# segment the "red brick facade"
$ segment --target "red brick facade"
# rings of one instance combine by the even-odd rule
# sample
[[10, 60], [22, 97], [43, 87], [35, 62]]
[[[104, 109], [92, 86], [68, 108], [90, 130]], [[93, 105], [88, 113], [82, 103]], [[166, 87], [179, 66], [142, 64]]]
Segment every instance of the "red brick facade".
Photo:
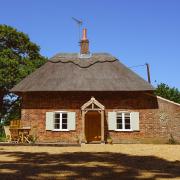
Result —
[[[41, 92], [37, 93], [30, 93], [20, 94], [23, 98], [22, 107], [22, 117], [21, 117], [23, 126], [31, 126], [31, 134], [37, 136], [39, 142], [50, 142], [73, 143], [77, 143], [81, 136], [82, 127], [81, 112], [81, 106], [89, 100], [92, 96], [96, 98], [101, 104], [105, 106], [105, 141], [108, 135], [112, 137], [114, 143], [136, 143], [140, 142], [149, 143], [158, 143], [162, 142], [166, 143], [170, 137], [171, 134], [176, 141], [180, 142], [180, 106], [169, 102], [159, 98], [153, 97], [152, 95], [148, 95], [147, 92], [78, 92]], [[124, 132], [108, 131], [107, 122], [107, 115], [108, 111], [120, 111], [122, 110], [131, 111], [129, 112], [138, 111], [140, 114], [140, 131], [136, 132]], [[45, 129], [45, 116], [46, 112], [51, 111], [56, 111], [58, 110], [71, 111], [76, 112], [76, 131], [61, 132], [47, 131]]]

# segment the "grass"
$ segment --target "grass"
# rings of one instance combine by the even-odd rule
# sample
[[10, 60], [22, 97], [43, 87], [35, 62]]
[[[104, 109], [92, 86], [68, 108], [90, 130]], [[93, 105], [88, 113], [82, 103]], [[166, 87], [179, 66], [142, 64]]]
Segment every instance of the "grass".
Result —
[[80, 147], [51, 147], [29, 146], [0, 146], [0, 175], [1, 179], [77, 179], [133, 179], [137, 180], [140, 179], [146, 180], [173, 179], [180, 179], [180, 145], [172, 145], [128, 144], [129, 145], [122, 144], [120, 145], [84, 145]]

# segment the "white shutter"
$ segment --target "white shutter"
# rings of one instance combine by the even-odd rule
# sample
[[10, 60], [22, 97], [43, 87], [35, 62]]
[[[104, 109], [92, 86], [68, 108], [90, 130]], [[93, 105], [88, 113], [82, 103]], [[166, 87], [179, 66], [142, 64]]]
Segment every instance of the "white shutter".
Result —
[[67, 115], [68, 119], [67, 117], [68, 121], [67, 120], [68, 123], [68, 130], [75, 130], [76, 128], [76, 121], [75, 112], [68, 112], [68, 117]]
[[54, 124], [53, 121], [54, 123], [54, 112], [46, 112], [46, 130], [51, 130], [55, 129], [53, 128]]
[[133, 131], [139, 131], [139, 112], [131, 112], [131, 120], [130, 118], [131, 122], [131, 127]]
[[116, 128], [116, 116], [117, 118], [116, 112], [108, 112], [108, 130], [115, 130]]

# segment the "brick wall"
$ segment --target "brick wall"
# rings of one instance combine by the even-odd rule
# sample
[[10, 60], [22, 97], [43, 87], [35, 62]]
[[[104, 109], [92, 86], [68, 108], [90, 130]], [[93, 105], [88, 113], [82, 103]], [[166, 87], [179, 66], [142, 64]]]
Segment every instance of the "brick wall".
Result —
[[[83, 104], [89, 100], [92, 96], [96, 98], [99, 102], [105, 106], [105, 137], [111, 136], [114, 143], [137, 143], [141, 142], [148, 143], [163, 143], [167, 142], [171, 134], [176, 140], [180, 142], [180, 106], [171, 103], [161, 99], [152, 96], [147, 94], [147, 92], [106, 92], [102, 93], [94, 92], [53, 92], [49, 93], [42, 92], [44, 93], [38, 92], [40, 93], [30, 93], [22, 94], [23, 99], [22, 106], [22, 115], [21, 119], [24, 126], [31, 126], [31, 134], [38, 136], [38, 141], [45, 142], [52, 142], [73, 143], [77, 142], [80, 137], [81, 133], [81, 113], [80, 109]], [[136, 111], [140, 112], [140, 131], [136, 132], [123, 132], [107, 131], [107, 115], [108, 111], [115, 111], [113, 110], [121, 111], [119, 110]], [[55, 111], [58, 110], [71, 111], [76, 112], [76, 130], [67, 132], [61, 132], [45, 131], [45, 113], [48, 111]]]

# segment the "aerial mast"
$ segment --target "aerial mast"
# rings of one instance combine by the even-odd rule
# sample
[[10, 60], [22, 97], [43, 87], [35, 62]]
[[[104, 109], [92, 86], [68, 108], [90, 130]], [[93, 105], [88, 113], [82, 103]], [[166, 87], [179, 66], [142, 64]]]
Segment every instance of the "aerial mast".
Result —
[[147, 69], [148, 82], [151, 84], [150, 71], [150, 67], [148, 63], [145, 64]]
[[79, 36], [79, 43], [80, 41], [80, 33], [81, 27], [83, 23], [82, 20], [80, 20], [76, 18], [72, 17], [72, 19], [76, 22], [78, 26]]

